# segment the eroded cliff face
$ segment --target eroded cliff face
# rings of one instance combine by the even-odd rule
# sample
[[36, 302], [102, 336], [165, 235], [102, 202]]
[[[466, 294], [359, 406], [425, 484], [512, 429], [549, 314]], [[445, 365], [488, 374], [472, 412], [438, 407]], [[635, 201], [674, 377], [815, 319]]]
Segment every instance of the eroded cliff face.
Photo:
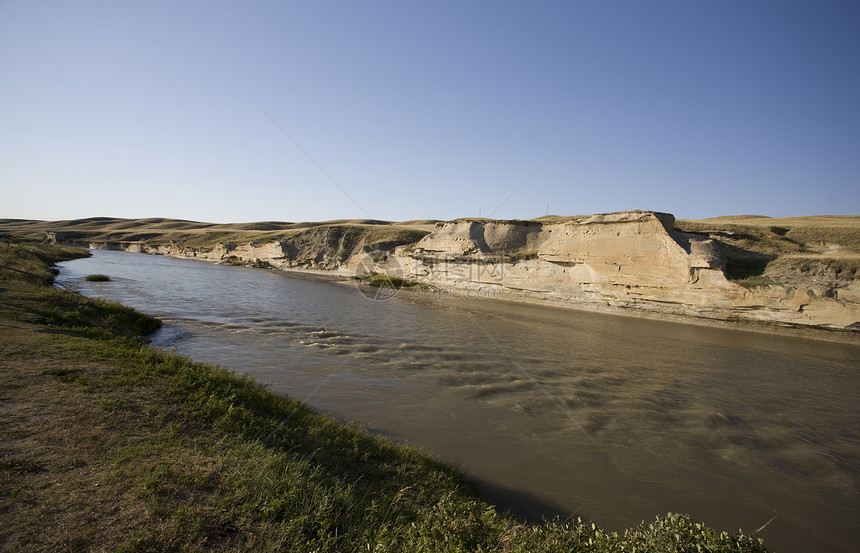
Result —
[[712, 241], [697, 236], [672, 233], [672, 215], [648, 212], [625, 212], [563, 221], [558, 223], [458, 221], [440, 224], [435, 231], [421, 240], [402, 262], [413, 279], [440, 285], [467, 288], [497, 287], [505, 293], [511, 291], [520, 295], [548, 300], [664, 310], [670, 304], [703, 310], [728, 301], [727, 292], [735, 287], [724, 278], [722, 253]]
[[600, 215], [558, 223], [458, 221], [440, 224], [435, 231], [418, 242], [414, 258], [422, 261], [431, 259], [468, 262], [484, 259], [500, 262], [504, 269], [502, 284], [530, 290], [577, 290], [584, 286], [615, 286], [627, 289], [660, 287], [667, 289], [725, 285], [721, 252], [712, 241], [693, 235], [680, 235], [672, 231], [673, 217], [665, 214], [633, 212]]
[[426, 233], [409, 230], [377, 232], [373, 228], [345, 225], [322, 225], [298, 232], [279, 240], [261, 240], [244, 243], [232, 241], [217, 244], [213, 248], [191, 247], [180, 242], [158, 243], [153, 244], [144, 241], [126, 242], [90, 242], [87, 246], [93, 249], [119, 249], [132, 252], [190, 258], [223, 263], [231, 263], [285, 269], [325, 271], [345, 274], [360, 260], [369, 254], [390, 251], [397, 245], [413, 243]]
[[544, 221], [506, 221], [467, 219], [438, 223], [433, 231], [419, 240], [415, 234], [379, 241], [366, 227], [318, 226], [281, 240], [243, 244], [223, 243], [208, 251], [175, 244], [149, 245], [144, 242], [120, 245], [126, 250], [287, 269], [324, 271], [345, 276], [360, 276], [373, 272], [424, 283], [442, 290], [464, 291], [476, 295], [612, 310], [630, 309], [671, 315], [836, 328], [860, 327], [860, 286], [856, 282], [829, 293], [801, 287], [773, 286], [749, 289], [730, 282], [725, 277], [725, 258], [720, 244], [698, 235], [674, 231], [674, 216], [664, 213], [635, 211]]
[[501, 297], [532, 299], [560, 304], [642, 310], [674, 315], [843, 328], [860, 322], [860, 304], [853, 286], [827, 296], [811, 289], [776, 286], [748, 289], [728, 281], [725, 276], [725, 258], [719, 244], [702, 236], [674, 231], [674, 216], [652, 212], [624, 212], [566, 220], [557, 223], [462, 220], [442, 223], [412, 248], [400, 248], [395, 259], [401, 266], [399, 276], [444, 287], [477, 291], [496, 290]]

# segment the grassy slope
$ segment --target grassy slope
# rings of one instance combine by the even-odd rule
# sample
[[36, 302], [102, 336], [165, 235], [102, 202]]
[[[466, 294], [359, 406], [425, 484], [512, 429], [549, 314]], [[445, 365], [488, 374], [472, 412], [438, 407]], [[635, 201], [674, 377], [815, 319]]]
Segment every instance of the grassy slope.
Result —
[[847, 283], [860, 277], [860, 216], [817, 216], [782, 218], [773, 218], [761, 216], [727, 216], [701, 220], [676, 220], [676, 229], [686, 232], [695, 232], [709, 236], [725, 245], [728, 257], [727, 276], [732, 279], [767, 282], [784, 281], [788, 284], [801, 286], [810, 285], [813, 278], [832, 286]]
[[168, 219], [124, 219], [99, 217], [95, 218], [66, 221], [44, 221], [0, 219], [0, 235], [5, 232], [33, 239], [43, 239], [46, 232], [56, 232], [61, 235], [61, 242], [145, 242], [151, 245], [166, 244], [172, 242], [193, 248], [210, 249], [217, 245], [230, 242], [240, 244], [285, 240], [304, 232], [322, 227], [341, 227], [361, 230], [367, 233], [369, 243], [390, 242], [407, 243], [418, 240], [433, 228], [434, 222], [422, 221], [398, 223], [370, 220], [342, 220], [314, 223], [269, 222], [218, 224]]
[[[86, 299], [74, 293], [56, 290], [16, 273], [0, 272], [0, 358], [2, 365], [0, 395], [0, 541], [8, 551], [106, 550], [129, 551], [632, 551], [714, 551], [765, 551], [756, 538], [719, 534], [685, 516], [669, 515], [616, 536], [581, 521], [523, 524], [477, 499], [474, 488], [455, 471], [414, 450], [389, 442], [315, 412], [294, 400], [271, 393], [264, 387], [227, 370], [147, 347], [135, 336], [158, 325], [157, 321], [120, 305]], [[28, 266], [71, 255], [40, 246], [0, 244], [8, 261]]]

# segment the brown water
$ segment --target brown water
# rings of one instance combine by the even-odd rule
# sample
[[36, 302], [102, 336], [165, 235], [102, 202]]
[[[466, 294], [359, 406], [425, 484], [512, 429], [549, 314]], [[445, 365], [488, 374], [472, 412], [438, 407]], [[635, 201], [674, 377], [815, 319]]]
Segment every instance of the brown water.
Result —
[[[154, 337], [156, 342], [199, 360], [215, 362], [248, 374], [339, 418], [358, 421], [377, 431], [419, 446], [478, 479], [488, 499], [524, 515], [556, 514], [586, 516], [615, 531], [667, 512], [685, 512], [721, 530], [757, 530], [773, 551], [856, 551], [860, 527], [860, 347], [756, 333], [485, 300], [441, 299], [427, 304], [401, 300], [371, 301], [351, 286], [293, 279], [279, 273], [119, 252], [94, 252], [94, 258], [64, 263], [60, 281], [87, 294], [113, 298], [164, 318], [168, 325]], [[82, 277], [94, 273], [109, 274], [113, 282], [88, 283]]]

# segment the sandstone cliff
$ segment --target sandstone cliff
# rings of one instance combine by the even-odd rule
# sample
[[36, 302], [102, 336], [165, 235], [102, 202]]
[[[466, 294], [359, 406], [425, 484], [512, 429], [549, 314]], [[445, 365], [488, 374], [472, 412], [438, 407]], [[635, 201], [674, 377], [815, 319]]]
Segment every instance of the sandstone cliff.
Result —
[[644, 310], [672, 315], [691, 316], [730, 320], [744, 320], [793, 325], [845, 328], [858, 323], [860, 316], [856, 282], [826, 296], [813, 289], [778, 286], [747, 288], [728, 281], [724, 272], [726, 260], [723, 249], [715, 241], [696, 235], [675, 231], [672, 215], [650, 212], [624, 212], [563, 220], [556, 222], [463, 220], [441, 223], [413, 247], [401, 248], [395, 258], [401, 264], [400, 276], [445, 287], [473, 290], [497, 289], [502, 297], [533, 299], [559, 304]]
[[[726, 254], [733, 248], [706, 234], [677, 231], [674, 216], [662, 213], [633, 211], [583, 217], [550, 217], [527, 221], [464, 219], [436, 223], [386, 224], [376, 221], [352, 221], [315, 224], [259, 223], [250, 228], [182, 222], [176, 229], [167, 222], [159, 222], [165, 233], [133, 234], [117, 226], [90, 241], [89, 246], [291, 270], [319, 271], [344, 276], [361, 276], [374, 273], [422, 283], [444, 291], [616, 311], [625, 310], [725, 320], [757, 321], [782, 325], [820, 327], [860, 331], [860, 281], [847, 277], [823, 287], [797, 281], [789, 285], [743, 286], [726, 278]], [[79, 242], [88, 235], [77, 225], [73, 235]], [[95, 228], [105, 221], [94, 221]], [[63, 242], [63, 234], [54, 237]]]

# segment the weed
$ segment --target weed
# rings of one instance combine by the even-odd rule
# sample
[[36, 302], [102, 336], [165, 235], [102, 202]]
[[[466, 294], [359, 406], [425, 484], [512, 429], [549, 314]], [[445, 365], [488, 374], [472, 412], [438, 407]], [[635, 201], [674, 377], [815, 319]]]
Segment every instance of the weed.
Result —
[[109, 276], [101, 274], [91, 274], [86, 277], [85, 280], [91, 282], [102, 282], [111, 281], [111, 278]]

